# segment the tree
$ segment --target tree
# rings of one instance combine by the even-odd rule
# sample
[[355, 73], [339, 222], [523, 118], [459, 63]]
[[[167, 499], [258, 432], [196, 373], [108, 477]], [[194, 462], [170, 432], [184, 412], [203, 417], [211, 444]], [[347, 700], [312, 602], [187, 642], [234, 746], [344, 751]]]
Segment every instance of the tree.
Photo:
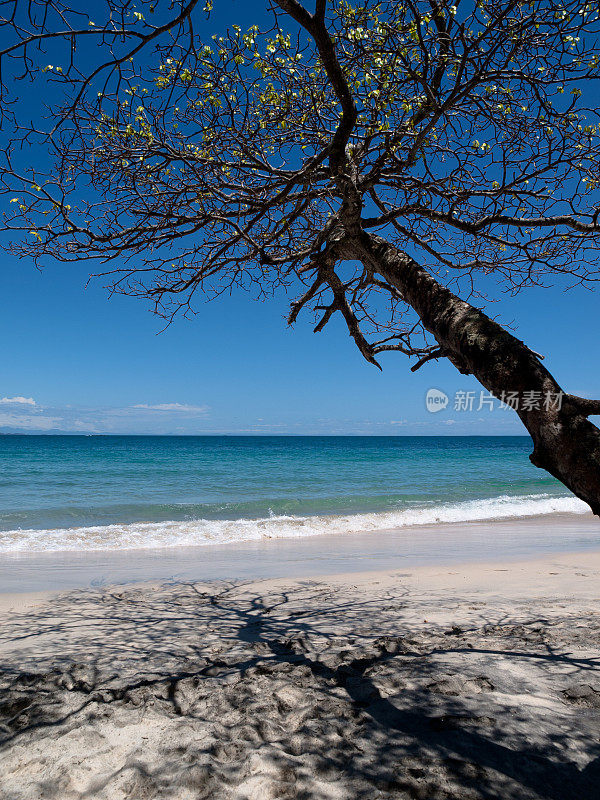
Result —
[[[147, 298], [165, 319], [190, 308], [198, 292], [213, 296], [238, 285], [265, 295], [280, 287], [298, 291], [288, 319], [293, 324], [303, 309], [317, 314], [317, 332], [337, 313], [342, 316], [361, 355], [376, 366], [379, 352], [397, 351], [418, 359], [412, 370], [433, 359], [446, 358], [500, 399], [530, 395], [540, 400], [515, 409], [535, 443], [531, 461], [556, 477], [600, 514], [600, 431], [587, 417], [600, 412], [600, 402], [565, 394], [536, 353], [476, 306], [484, 286], [515, 291], [555, 279], [592, 286], [598, 279], [600, 149], [597, 113], [584, 102], [600, 73], [597, 43], [600, 21], [596, 5], [578, 0], [474, 0], [318, 1], [309, 9], [296, 0], [273, 0], [268, 28], [231, 26], [222, 36], [200, 37], [211, 7], [194, 2], [107, 0], [91, 21], [83, 9], [43, 0], [31, 0], [3, 19], [10, 41], [2, 53], [4, 127], [10, 133], [2, 181], [13, 205], [5, 215], [6, 227], [23, 233], [11, 246], [20, 255], [63, 260], [100, 259], [115, 291]], [[14, 96], [13, 77], [39, 82], [43, 73], [61, 105], [50, 109], [50, 129], [24, 124], [24, 114]], [[22, 146], [42, 142], [53, 159], [53, 171], [42, 176]]]

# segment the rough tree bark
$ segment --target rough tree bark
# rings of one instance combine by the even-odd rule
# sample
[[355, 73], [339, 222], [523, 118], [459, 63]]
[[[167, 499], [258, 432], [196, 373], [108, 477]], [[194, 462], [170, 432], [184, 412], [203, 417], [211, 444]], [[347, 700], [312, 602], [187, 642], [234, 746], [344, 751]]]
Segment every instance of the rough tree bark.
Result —
[[[541, 362], [538, 356], [523, 343], [478, 309], [456, 296], [405, 253], [379, 237], [363, 232], [360, 236], [344, 240], [343, 256], [360, 260], [371, 274], [381, 276], [386, 282], [397, 289], [403, 298], [418, 314], [425, 328], [434, 336], [440, 347], [440, 354], [448, 358], [462, 374], [473, 374], [487, 390], [500, 399], [502, 392], [540, 392], [542, 397], [563, 392], [559, 384]], [[587, 419], [588, 415], [600, 412], [600, 401], [590, 400], [563, 393], [561, 406], [522, 409], [522, 402], [516, 411], [533, 439], [534, 449], [530, 459], [534, 465], [546, 470], [563, 483], [577, 496], [589, 504], [594, 514], [600, 515], [600, 430]]]

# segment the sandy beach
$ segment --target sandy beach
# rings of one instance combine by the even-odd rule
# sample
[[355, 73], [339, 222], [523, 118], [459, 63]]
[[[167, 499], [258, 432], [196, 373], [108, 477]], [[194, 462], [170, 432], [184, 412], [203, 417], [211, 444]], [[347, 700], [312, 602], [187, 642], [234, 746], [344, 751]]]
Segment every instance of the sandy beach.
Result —
[[600, 2], [497, 1], [154, 0], [0, 2], [0, 192], [3, 196], [0, 340], [0, 800], [600, 800], [600, 228]]
[[[356, 541], [357, 562], [347, 572], [261, 579], [152, 581], [116, 586], [91, 586], [59, 592], [5, 592], [0, 609], [2, 684], [0, 711], [2, 800], [154, 798], [248, 800], [390, 798], [454, 799], [487, 798], [544, 798], [590, 800], [597, 798], [600, 778], [600, 548], [466, 563], [451, 562], [367, 570]], [[326, 537], [315, 537], [309, 545], [327, 559]], [[494, 536], [494, 523], [488, 523], [488, 539]]]

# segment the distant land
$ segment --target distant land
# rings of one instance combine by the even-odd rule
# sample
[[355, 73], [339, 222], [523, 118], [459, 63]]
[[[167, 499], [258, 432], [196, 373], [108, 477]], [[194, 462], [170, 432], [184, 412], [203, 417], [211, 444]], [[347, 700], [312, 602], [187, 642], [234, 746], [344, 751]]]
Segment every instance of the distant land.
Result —
[[60, 436], [68, 435], [72, 436], [83, 435], [87, 436], [92, 435], [107, 435], [105, 434], [98, 434], [97, 432], [87, 431], [73, 431], [57, 429], [36, 429], [10, 428], [0, 428], [0, 436], [23, 435], [62, 435]]

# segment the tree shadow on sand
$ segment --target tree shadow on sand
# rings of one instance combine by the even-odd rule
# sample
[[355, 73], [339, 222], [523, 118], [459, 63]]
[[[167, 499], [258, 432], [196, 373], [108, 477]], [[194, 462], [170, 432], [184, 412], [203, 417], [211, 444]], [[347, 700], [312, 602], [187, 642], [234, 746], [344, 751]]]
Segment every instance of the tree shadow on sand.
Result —
[[[175, 797], [187, 787], [194, 797], [324, 798], [336, 795], [355, 798], [546, 798], [550, 800], [596, 800], [600, 781], [600, 659], [575, 656], [564, 647], [575, 634], [571, 620], [507, 617], [489, 621], [483, 612], [469, 627], [444, 629], [414, 622], [409, 594], [400, 586], [369, 600], [317, 583], [297, 584], [293, 590], [259, 595], [236, 582], [217, 585], [180, 584], [153, 591], [132, 590], [71, 594], [52, 608], [13, 618], [1, 637], [4, 647], [18, 646], [26, 661], [37, 658], [37, 669], [26, 672], [6, 664], [0, 712], [3, 757], [9, 766], [13, 746], [62, 736], [64, 732], [87, 727], [121, 725], [128, 719], [164, 720], [165, 736], [154, 748], [132, 750], [125, 762], [93, 779], [88, 789], [73, 795], [50, 776], [43, 788], [45, 797]], [[514, 702], [544, 680], [555, 687], [550, 707]], [[598, 638], [599, 622], [580, 632]], [[44, 648], [64, 642], [64, 649], [47, 655]]]

